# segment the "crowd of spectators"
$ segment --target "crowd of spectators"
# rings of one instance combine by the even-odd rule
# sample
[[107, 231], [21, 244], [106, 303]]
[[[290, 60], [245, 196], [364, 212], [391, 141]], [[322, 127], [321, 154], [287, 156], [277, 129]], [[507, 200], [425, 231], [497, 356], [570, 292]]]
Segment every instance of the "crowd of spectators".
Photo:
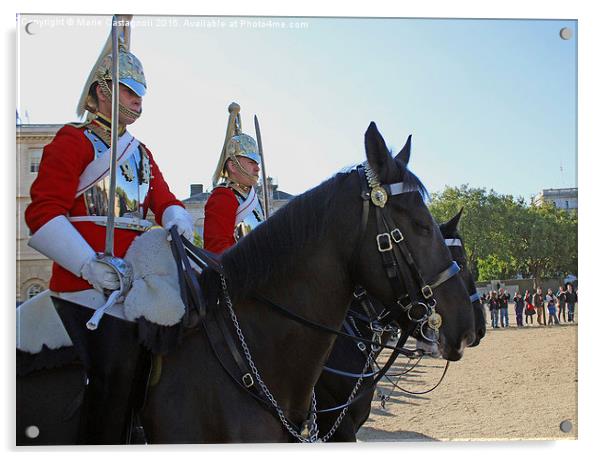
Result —
[[[516, 327], [525, 327], [534, 325], [533, 317], [536, 316], [537, 324], [541, 326], [550, 326], [574, 322], [575, 308], [577, 301], [577, 293], [570, 282], [565, 285], [561, 285], [555, 293], [549, 288], [544, 295], [542, 287], [537, 287], [533, 294], [528, 288], [524, 293], [517, 291], [512, 298], [515, 307]], [[508, 309], [510, 296], [503, 287], [497, 291], [493, 290], [481, 296], [481, 301], [489, 310], [490, 314], [491, 328], [505, 328], [510, 327], [508, 317]]]

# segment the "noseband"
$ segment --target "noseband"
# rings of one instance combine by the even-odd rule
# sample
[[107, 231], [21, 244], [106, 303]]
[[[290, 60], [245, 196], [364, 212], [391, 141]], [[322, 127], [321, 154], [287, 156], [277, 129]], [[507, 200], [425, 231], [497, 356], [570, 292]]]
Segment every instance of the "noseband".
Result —
[[370, 167], [367, 161], [357, 168], [361, 186], [361, 197], [363, 201], [360, 236], [355, 251], [354, 261], [359, 260], [358, 253], [366, 232], [368, 220], [372, 203], [375, 210], [377, 230], [376, 243], [378, 251], [381, 255], [384, 269], [396, 299], [395, 303], [406, 313], [413, 326], [412, 329], [419, 328], [422, 335], [427, 341], [437, 341], [438, 337], [434, 340], [422, 330], [426, 324], [437, 336], [443, 320], [436, 310], [436, 301], [433, 290], [459, 273], [460, 268], [455, 261], [428, 282], [426, 282], [407, 245], [404, 235], [394, 222], [386, 205], [389, 197], [404, 193], [403, 182], [388, 184], [381, 184], [375, 172]]
[[[452, 238], [448, 239], [445, 239], [446, 246], [450, 247], [461, 247], [463, 246], [462, 241], [460, 238]], [[470, 293], [470, 300], [472, 304], [478, 303], [479, 304], [481, 303], [479, 294], [476, 291], [476, 287], [475, 290], [471, 295]]]

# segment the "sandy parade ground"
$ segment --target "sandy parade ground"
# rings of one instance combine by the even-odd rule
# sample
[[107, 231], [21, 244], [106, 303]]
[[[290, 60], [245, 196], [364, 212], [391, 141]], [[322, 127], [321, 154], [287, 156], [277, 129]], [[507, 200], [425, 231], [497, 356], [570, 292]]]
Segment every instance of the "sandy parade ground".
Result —
[[[488, 325], [486, 336], [476, 348], [467, 348], [461, 361], [450, 363], [447, 374], [440, 386], [432, 392], [422, 395], [405, 394], [383, 378], [376, 391], [389, 397], [383, 408], [377, 393], [373, 402], [370, 417], [358, 433], [359, 441], [514, 440], [519, 439], [532, 440], [577, 439], [577, 323], [562, 323], [558, 326], [538, 326], [534, 316], [534, 326], [517, 328], [514, 313], [514, 307], [509, 304], [510, 328], [493, 329]], [[446, 363], [443, 359], [423, 358], [414, 369], [397, 382], [400, 387], [415, 392], [427, 391], [438, 382]], [[409, 367], [407, 360], [399, 359], [390, 372], [401, 371]], [[568, 420], [563, 426], [569, 432], [563, 432], [560, 427], [561, 423]], [[389, 353], [383, 352], [379, 360], [383, 361]]]

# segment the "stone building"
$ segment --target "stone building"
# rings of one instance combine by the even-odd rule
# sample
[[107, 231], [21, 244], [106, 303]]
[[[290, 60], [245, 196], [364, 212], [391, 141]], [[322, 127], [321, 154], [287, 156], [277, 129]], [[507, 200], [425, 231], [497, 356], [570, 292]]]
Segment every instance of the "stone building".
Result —
[[24, 211], [31, 201], [29, 193], [31, 185], [36, 178], [42, 154], [43, 147], [50, 142], [62, 125], [46, 124], [29, 124], [16, 126], [17, 176], [16, 205], [17, 214], [16, 219], [16, 302], [22, 302], [47, 289], [51, 271], [51, 262], [44, 256], [31, 248], [27, 244], [31, 233], [24, 220]]
[[552, 203], [557, 209], [572, 210], [578, 210], [578, 188], [560, 188], [558, 189], [545, 189], [538, 193], [533, 199], [533, 204], [536, 206], [540, 206], [545, 202]]

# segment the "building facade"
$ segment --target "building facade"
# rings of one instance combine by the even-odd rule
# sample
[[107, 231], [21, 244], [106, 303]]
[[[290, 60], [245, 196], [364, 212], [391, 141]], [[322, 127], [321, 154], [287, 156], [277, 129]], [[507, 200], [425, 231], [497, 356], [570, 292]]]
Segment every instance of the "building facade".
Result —
[[558, 189], [545, 189], [533, 198], [533, 204], [536, 206], [540, 206], [545, 202], [553, 204], [557, 209], [574, 210], [578, 209], [578, 188], [560, 188]]
[[51, 261], [27, 245], [31, 233], [24, 220], [24, 212], [31, 201], [30, 196], [30, 188], [37, 175], [44, 146], [51, 142], [57, 131], [64, 125], [45, 124], [41, 125], [17, 125], [16, 132], [17, 174], [16, 207], [16, 299], [18, 303], [25, 301], [47, 288], [51, 273]]

